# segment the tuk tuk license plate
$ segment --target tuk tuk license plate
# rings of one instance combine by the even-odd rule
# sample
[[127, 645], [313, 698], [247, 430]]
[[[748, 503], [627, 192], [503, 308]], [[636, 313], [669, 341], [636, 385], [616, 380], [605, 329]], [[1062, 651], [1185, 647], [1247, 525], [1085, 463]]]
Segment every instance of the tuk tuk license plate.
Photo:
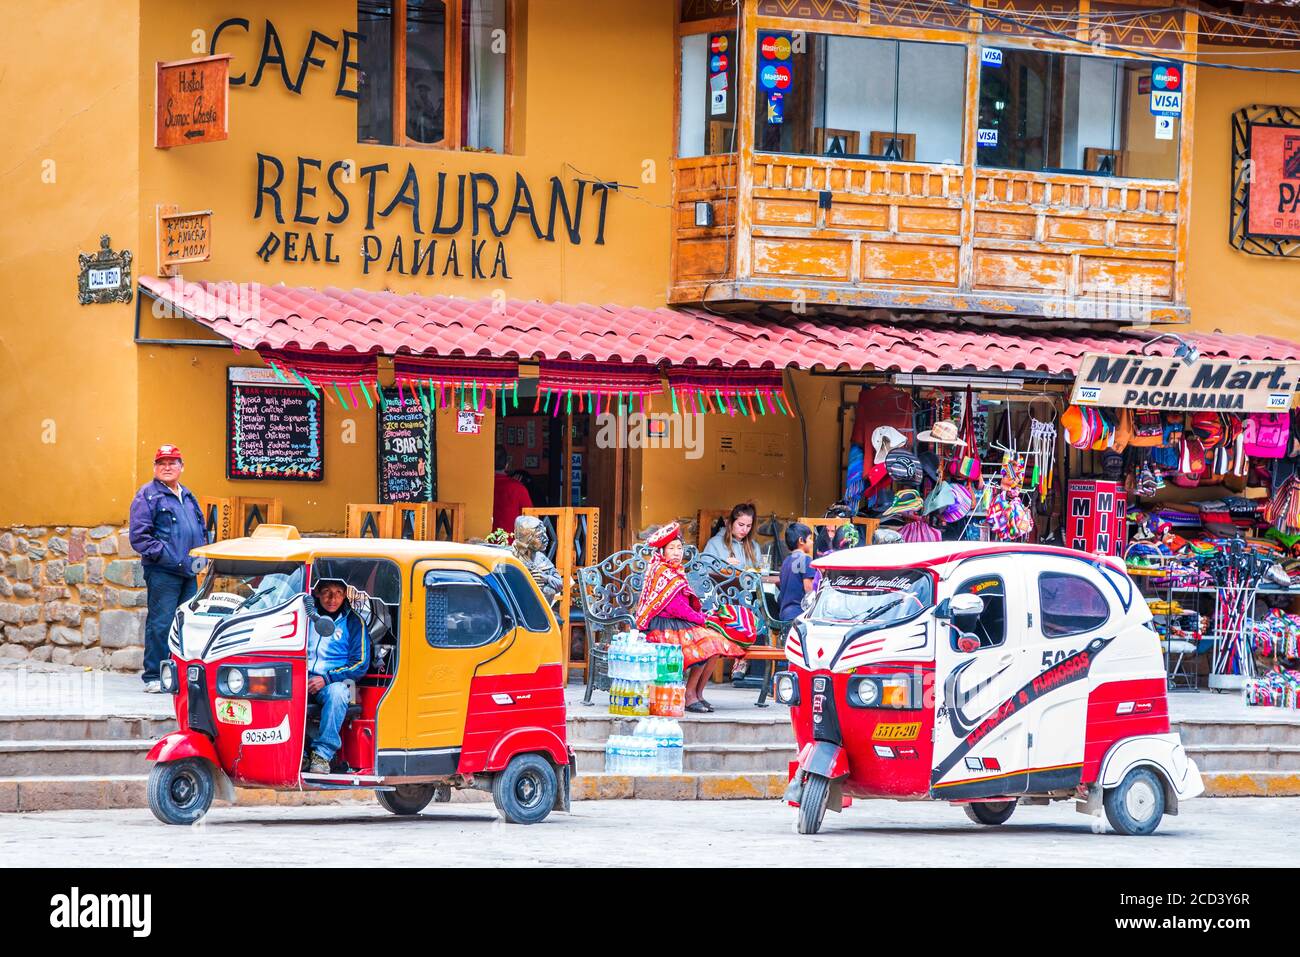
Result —
[[873, 740], [890, 741], [903, 741], [916, 739], [920, 729], [920, 722], [909, 722], [905, 723], [881, 723], [877, 725], [873, 734]]
[[251, 705], [246, 701], [229, 699], [218, 697], [215, 701], [216, 718], [219, 722], [237, 725], [250, 725], [252, 720]]

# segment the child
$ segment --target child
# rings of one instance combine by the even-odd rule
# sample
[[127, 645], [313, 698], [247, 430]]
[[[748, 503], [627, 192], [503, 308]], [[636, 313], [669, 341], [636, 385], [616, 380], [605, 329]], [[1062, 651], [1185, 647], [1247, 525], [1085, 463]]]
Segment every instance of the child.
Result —
[[803, 596], [812, 590], [814, 573], [810, 563], [813, 551], [814, 536], [811, 527], [801, 523], [793, 523], [785, 530], [785, 543], [790, 552], [783, 563], [779, 576], [778, 595], [779, 617], [786, 622], [801, 614]]

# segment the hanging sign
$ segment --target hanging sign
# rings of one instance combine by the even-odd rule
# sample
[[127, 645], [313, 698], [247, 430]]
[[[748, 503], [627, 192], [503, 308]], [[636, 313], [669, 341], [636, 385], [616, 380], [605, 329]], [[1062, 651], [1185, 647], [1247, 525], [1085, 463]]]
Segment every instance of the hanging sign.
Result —
[[228, 139], [228, 106], [230, 53], [211, 56], [156, 64], [155, 105], [155, 147], [161, 149]]
[[457, 413], [457, 433], [477, 435], [481, 432], [483, 414], [475, 412], [471, 410], [464, 410]]
[[377, 462], [378, 502], [386, 504], [400, 502], [430, 502], [436, 500], [436, 457], [433, 414], [409, 389], [386, 388], [382, 390], [382, 401], [377, 404]]
[[159, 276], [173, 276], [177, 274], [176, 266], [187, 263], [208, 261], [211, 257], [212, 211], [180, 212], [178, 206], [158, 203], [156, 228], [158, 272]]
[[1075, 382], [1072, 400], [1075, 405], [1183, 411], [1275, 412], [1288, 410], [1300, 380], [1300, 362], [1245, 362], [1228, 359], [1202, 359], [1190, 365], [1175, 357], [1121, 355], [1089, 352], [1084, 358]]
[[227, 477], [231, 479], [318, 481], [323, 480], [323, 402], [304, 387], [281, 383], [270, 369], [232, 368], [228, 370]]
[[1248, 233], [1259, 236], [1300, 238], [1300, 127], [1254, 123], [1249, 126], [1249, 155], [1254, 164], [1254, 177], [1249, 187]]

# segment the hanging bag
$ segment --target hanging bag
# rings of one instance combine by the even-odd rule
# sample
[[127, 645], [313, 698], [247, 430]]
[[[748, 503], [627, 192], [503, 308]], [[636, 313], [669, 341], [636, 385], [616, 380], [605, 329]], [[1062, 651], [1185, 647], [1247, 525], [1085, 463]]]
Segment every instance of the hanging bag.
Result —
[[1286, 455], [1290, 426], [1290, 416], [1286, 413], [1250, 413], [1245, 421], [1243, 435], [1243, 451], [1246, 456], [1261, 458], [1282, 458]]
[[982, 481], [982, 470], [976, 440], [974, 400], [971, 387], [967, 386], [965, 400], [965, 412], [962, 437], [966, 444], [961, 455], [954, 457], [949, 466], [950, 475], [955, 478], [959, 478], [974, 482]]
[[1162, 419], [1160, 413], [1152, 410], [1131, 410], [1131, 423], [1132, 429], [1129, 444], [1136, 447], [1155, 447], [1164, 444], [1164, 433]]
[[1125, 408], [1119, 410], [1118, 421], [1112, 443], [1113, 451], [1122, 452], [1132, 443], [1134, 436], [1134, 428], [1133, 413], [1131, 409]]

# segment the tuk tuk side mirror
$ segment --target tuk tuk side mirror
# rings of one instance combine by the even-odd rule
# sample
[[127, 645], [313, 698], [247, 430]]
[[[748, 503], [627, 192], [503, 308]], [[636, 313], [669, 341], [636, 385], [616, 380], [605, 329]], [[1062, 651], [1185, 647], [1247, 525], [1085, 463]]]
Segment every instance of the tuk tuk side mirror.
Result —
[[810, 591], [804, 595], [800, 603], [801, 609], [804, 613], [810, 611], [816, 600], [816, 591]]
[[978, 595], [963, 593], [943, 600], [935, 607], [934, 617], [944, 622], [959, 618], [977, 617], [984, 611], [984, 600]]

